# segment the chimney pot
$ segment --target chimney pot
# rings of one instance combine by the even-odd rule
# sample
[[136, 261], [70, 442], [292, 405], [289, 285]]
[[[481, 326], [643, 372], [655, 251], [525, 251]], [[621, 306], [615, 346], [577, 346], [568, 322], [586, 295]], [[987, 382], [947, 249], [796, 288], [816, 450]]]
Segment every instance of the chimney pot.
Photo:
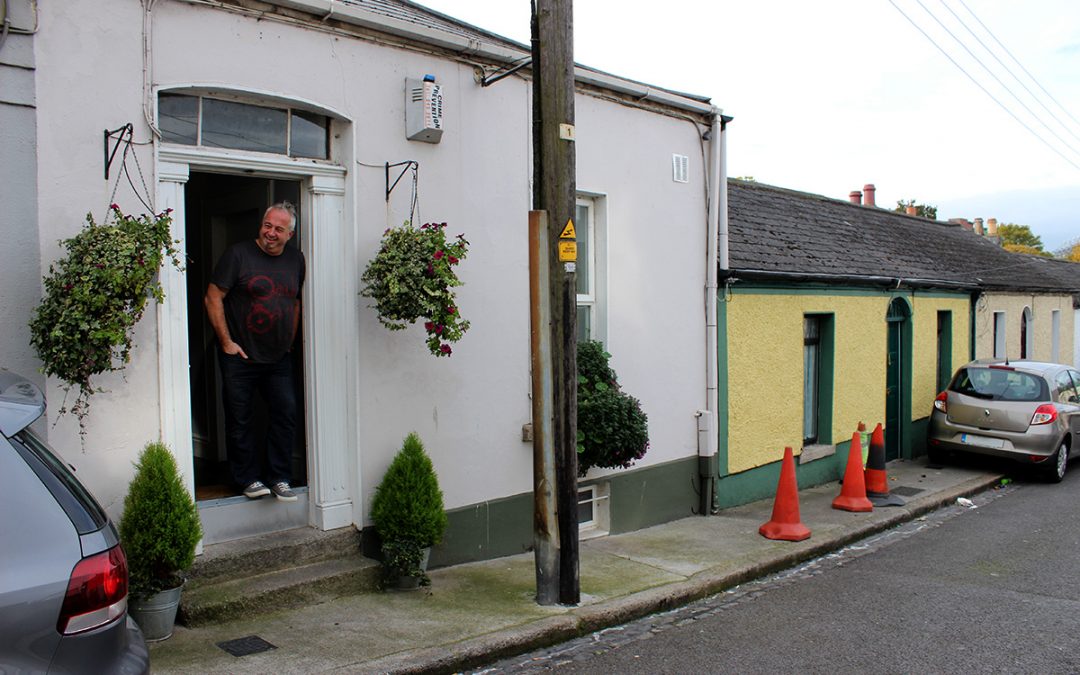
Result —
[[983, 218], [974, 218], [974, 231], [979, 235], [984, 235], [983, 222]]
[[918, 211], [916, 205], [908, 205], [905, 209], [907, 215], [914, 216], [918, 216]]
[[987, 222], [987, 234], [990, 236], [995, 237], [997, 236], [998, 222], [996, 218], [990, 218]]
[[860, 205], [862, 201], [862, 193], [859, 191], [851, 191], [849, 195], [849, 199], [852, 204]]
[[875, 193], [876, 189], [874, 184], [865, 184], [863, 190], [865, 197], [864, 205], [872, 207], [876, 206], [875, 197]]

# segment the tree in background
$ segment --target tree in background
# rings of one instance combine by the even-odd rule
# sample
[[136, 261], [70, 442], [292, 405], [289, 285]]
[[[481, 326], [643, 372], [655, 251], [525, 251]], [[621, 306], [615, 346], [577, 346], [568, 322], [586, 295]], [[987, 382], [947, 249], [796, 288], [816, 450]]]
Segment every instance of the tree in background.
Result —
[[1065, 257], [1066, 259], [1071, 261], [1080, 263], [1080, 243], [1076, 243], [1078, 244], [1074, 244], [1068, 253]]
[[937, 207], [932, 205], [922, 204], [918, 204], [913, 200], [899, 200], [894, 211], [901, 213], [906, 213], [909, 206], [915, 207], [915, 215], [933, 220], [937, 220]]
[[1026, 253], [1051, 257], [1051, 254], [1045, 251], [1040, 237], [1034, 234], [1029, 226], [1010, 223], [998, 224], [997, 233], [1001, 240], [1003, 248], [1011, 252]]

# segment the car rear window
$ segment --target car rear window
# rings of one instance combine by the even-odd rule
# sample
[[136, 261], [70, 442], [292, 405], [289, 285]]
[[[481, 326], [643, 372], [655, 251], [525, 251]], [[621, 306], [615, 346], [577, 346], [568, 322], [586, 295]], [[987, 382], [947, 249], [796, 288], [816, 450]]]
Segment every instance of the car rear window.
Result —
[[64, 462], [60, 460], [48, 446], [27, 428], [12, 437], [12, 445], [36, 474], [71, 520], [80, 535], [91, 533], [101, 529], [108, 522], [107, 515], [94, 498], [78, 480]]
[[1032, 402], [1049, 400], [1049, 389], [1044, 380], [1030, 374], [1006, 368], [980, 367], [961, 368], [949, 389], [956, 392], [989, 400], [1004, 401], [1017, 401]]

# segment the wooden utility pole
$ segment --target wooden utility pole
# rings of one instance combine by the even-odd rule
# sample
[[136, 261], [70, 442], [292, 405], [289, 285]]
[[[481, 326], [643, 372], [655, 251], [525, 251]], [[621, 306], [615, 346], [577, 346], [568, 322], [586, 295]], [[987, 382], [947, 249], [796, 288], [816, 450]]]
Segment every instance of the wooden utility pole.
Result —
[[551, 336], [552, 438], [554, 446], [559, 553], [558, 597], [561, 604], [577, 604], [580, 599], [577, 510], [576, 283], [576, 247], [573, 219], [576, 208], [574, 101], [575, 88], [572, 31], [572, 0], [533, 0], [532, 41], [534, 102], [533, 119], [534, 156], [534, 209], [548, 212], [549, 293]]

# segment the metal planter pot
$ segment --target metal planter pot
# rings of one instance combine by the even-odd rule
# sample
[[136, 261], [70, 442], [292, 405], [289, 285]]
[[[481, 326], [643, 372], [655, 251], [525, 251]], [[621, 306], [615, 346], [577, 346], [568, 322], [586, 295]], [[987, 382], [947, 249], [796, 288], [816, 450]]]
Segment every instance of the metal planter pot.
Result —
[[143, 633], [145, 640], [149, 642], [165, 640], [172, 636], [175, 623], [175, 619], [183, 586], [172, 588], [144, 598], [129, 598], [129, 613], [139, 626]]

